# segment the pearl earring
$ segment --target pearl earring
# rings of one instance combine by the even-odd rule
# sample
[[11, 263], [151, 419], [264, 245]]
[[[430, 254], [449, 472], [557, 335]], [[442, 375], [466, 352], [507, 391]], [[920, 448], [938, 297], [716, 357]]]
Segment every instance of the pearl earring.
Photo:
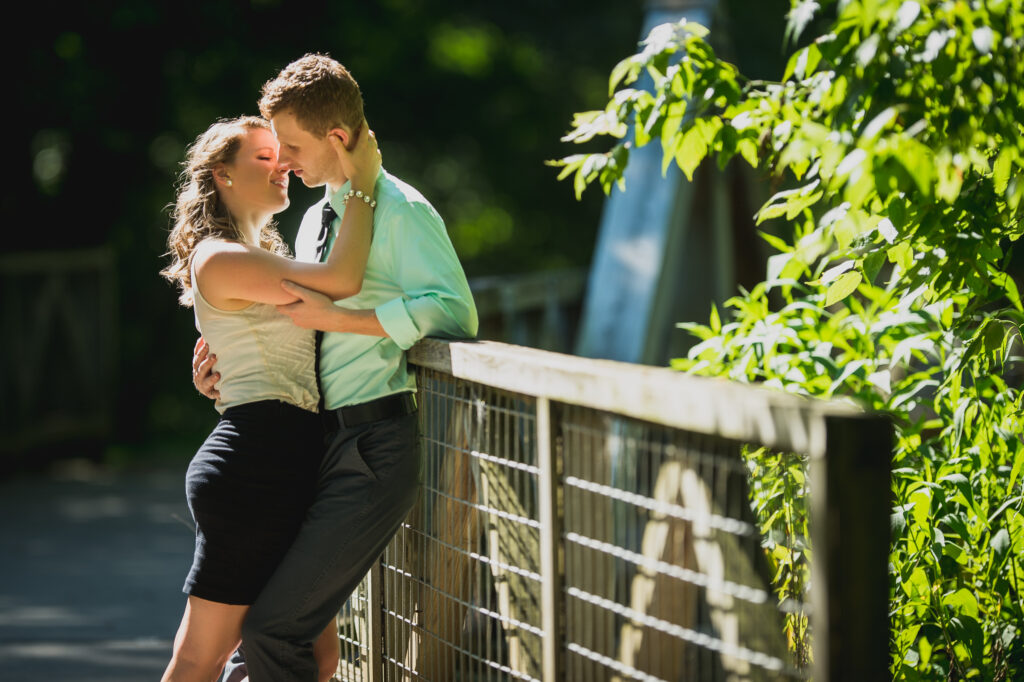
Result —
[[229, 178], [225, 180], [225, 185], [229, 187], [233, 184], [231, 179]]

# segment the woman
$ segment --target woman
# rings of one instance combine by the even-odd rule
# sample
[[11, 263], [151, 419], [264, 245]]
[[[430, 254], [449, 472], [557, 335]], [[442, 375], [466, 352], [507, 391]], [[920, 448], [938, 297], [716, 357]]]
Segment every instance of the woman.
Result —
[[[280, 287], [285, 278], [340, 300], [360, 291], [372, 233], [373, 189], [381, 162], [372, 133], [359, 135], [354, 150], [331, 138], [347, 178], [367, 199], [349, 201], [335, 243], [325, 264], [292, 261], [270, 218], [287, 206], [288, 168], [278, 162], [278, 143], [266, 120], [251, 116], [215, 123], [189, 148], [174, 211], [169, 244], [173, 262], [160, 274], [179, 285], [182, 304], [194, 306], [198, 330], [218, 356], [220, 421], [190, 463], [186, 479], [188, 502], [197, 526], [195, 558], [183, 590], [189, 595], [164, 682], [215, 680], [240, 640], [241, 625], [247, 611], [292, 542], [312, 499], [323, 448], [323, 428], [319, 418], [313, 332], [296, 327], [274, 307], [295, 300]], [[332, 626], [327, 628], [315, 646], [322, 681], [330, 678], [337, 666], [338, 642]]]

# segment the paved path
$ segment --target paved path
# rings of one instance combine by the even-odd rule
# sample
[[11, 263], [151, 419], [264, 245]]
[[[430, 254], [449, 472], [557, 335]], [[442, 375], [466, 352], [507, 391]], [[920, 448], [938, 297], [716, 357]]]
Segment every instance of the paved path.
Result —
[[183, 491], [185, 462], [155, 471], [109, 474], [83, 463], [64, 464], [57, 473], [24, 475], [0, 481], [0, 679], [4, 682], [145, 682], [158, 680], [168, 660], [172, 641], [185, 601], [180, 587], [190, 564], [194, 537]]

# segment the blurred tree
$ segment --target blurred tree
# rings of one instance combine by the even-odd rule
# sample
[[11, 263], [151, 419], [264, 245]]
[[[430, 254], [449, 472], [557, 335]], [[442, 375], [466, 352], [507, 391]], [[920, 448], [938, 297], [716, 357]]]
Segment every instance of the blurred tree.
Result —
[[[4, 238], [3, 252], [111, 245], [117, 256], [121, 308], [118, 433], [125, 438], [201, 432], [215, 415], [189, 384], [188, 367], [194, 337], [190, 312], [177, 307], [174, 292], [156, 275], [164, 260], [168, 205], [185, 146], [216, 118], [255, 112], [260, 85], [290, 61], [306, 52], [327, 52], [349, 66], [363, 88], [368, 118], [380, 138], [387, 168], [420, 188], [441, 212], [470, 276], [587, 264], [594, 239], [601, 198], [577, 204], [541, 165], [558, 154], [558, 137], [580, 101], [597, 106], [604, 94], [605, 75], [618, 55], [636, 45], [642, 2], [487, 3], [429, 0], [383, 0], [379, 3], [313, 2], [296, 5], [273, 0], [189, 2], [109, 1], [59, 7], [33, 4], [15, 30], [21, 37], [2, 48], [15, 74], [6, 112], [16, 172], [0, 190], [0, 204], [13, 227]], [[283, 234], [292, 240], [303, 210], [321, 194], [292, 183], [292, 207], [278, 218]]]

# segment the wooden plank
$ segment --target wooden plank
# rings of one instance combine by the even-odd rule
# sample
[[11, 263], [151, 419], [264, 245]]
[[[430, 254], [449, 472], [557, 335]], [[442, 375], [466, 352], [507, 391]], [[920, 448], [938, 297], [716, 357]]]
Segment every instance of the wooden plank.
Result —
[[576, 268], [508, 276], [495, 276], [474, 278], [469, 282], [479, 316], [481, 317], [512, 312], [517, 313], [529, 310], [543, 309], [553, 301], [563, 305], [579, 301], [582, 297], [586, 282], [586, 274], [584, 270]]
[[[111, 434], [113, 402], [112, 367], [117, 351], [116, 263], [112, 249], [105, 248], [16, 254], [0, 256], [0, 315], [5, 332], [5, 366], [0, 372], [0, 401], [10, 406], [0, 418], [0, 451], [4, 466], [15, 466], [26, 452], [67, 438], [100, 439]], [[52, 387], [56, 379], [65, 398], [54, 398]], [[61, 348], [60, 357], [53, 357], [52, 348]]]
[[561, 552], [563, 511], [560, 496], [561, 479], [554, 436], [552, 414], [553, 406], [546, 398], [538, 398], [536, 408], [536, 420], [539, 476], [538, 491], [541, 529], [540, 558], [542, 580], [541, 601], [542, 626], [544, 637], [542, 644], [542, 679], [546, 682], [558, 682], [565, 679], [565, 617], [564, 586], [565, 578], [564, 563]]
[[0, 256], [0, 276], [28, 274], [34, 274], [101, 269], [114, 266], [115, 261], [114, 252], [109, 246], [90, 249], [55, 251], [43, 251], [8, 254]]
[[381, 564], [378, 559], [370, 568], [365, 578], [367, 593], [368, 609], [366, 626], [367, 630], [368, 650], [367, 682], [383, 682], [383, 659], [384, 658], [382, 628], [382, 614], [384, 602], [384, 596], [383, 577]]
[[444, 372], [461, 379], [524, 394], [596, 409], [687, 430], [817, 456], [825, 451], [825, 430], [823, 419], [825, 415], [852, 416], [863, 412], [852, 405], [831, 401], [813, 401], [770, 389], [718, 379], [693, 376], [667, 369], [606, 360], [597, 360], [491, 342], [459, 342], [425, 339], [409, 351], [409, 362]]
[[820, 682], [834, 681], [887, 679], [889, 626], [888, 611], [888, 551], [889, 515], [892, 505], [890, 458], [894, 439], [893, 426], [887, 416], [867, 415], [859, 419], [828, 419], [827, 454], [811, 460], [812, 545], [815, 553], [812, 563], [813, 636], [814, 679]]

